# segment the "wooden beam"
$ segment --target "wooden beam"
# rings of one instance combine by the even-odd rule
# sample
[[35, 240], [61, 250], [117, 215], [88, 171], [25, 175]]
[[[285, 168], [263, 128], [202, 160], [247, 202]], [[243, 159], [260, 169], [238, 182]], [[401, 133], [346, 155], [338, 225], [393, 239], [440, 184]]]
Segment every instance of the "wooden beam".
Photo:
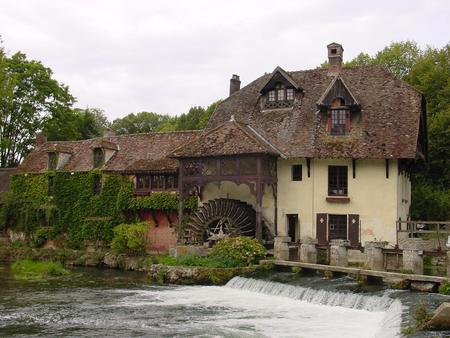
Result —
[[385, 163], [386, 175], [386, 179], [390, 178], [389, 177], [389, 159], [385, 159]]
[[262, 168], [261, 157], [257, 157], [257, 170], [256, 191], [256, 223], [255, 236], [258, 241], [262, 241], [262, 185], [261, 180]]
[[310, 158], [306, 158], [307, 168], [307, 175], [309, 179], [310, 176], [310, 170], [311, 164], [311, 160]]
[[353, 158], [352, 161], [352, 176], [354, 180], [356, 177], [356, 159]]

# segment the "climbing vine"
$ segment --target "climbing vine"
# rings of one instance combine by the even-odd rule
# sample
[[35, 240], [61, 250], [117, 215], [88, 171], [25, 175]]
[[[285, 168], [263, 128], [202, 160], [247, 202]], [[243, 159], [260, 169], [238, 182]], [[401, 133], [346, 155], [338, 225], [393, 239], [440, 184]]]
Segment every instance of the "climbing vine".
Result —
[[[3, 210], [9, 227], [22, 231], [33, 237], [37, 230], [43, 227], [53, 229], [45, 233], [54, 236], [65, 234], [67, 238], [66, 242], [73, 247], [78, 247], [85, 241], [101, 241], [109, 244], [113, 236], [113, 228], [117, 225], [123, 223], [130, 223], [137, 220], [138, 211], [144, 209], [151, 209], [167, 211], [178, 210], [178, 195], [168, 192], [158, 192], [145, 197], [135, 197], [133, 183], [125, 176], [113, 173], [103, 173], [97, 169], [89, 172], [50, 172], [42, 174], [17, 174], [11, 177], [10, 193], [4, 205]], [[190, 197], [185, 200], [185, 209], [194, 209], [197, 204], [197, 199]], [[102, 189], [95, 189], [100, 179]]]

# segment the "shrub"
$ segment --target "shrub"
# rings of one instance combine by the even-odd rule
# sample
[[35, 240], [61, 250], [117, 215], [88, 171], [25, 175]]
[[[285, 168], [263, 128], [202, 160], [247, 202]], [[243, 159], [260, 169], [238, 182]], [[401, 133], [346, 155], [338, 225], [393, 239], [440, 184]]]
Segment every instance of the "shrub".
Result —
[[210, 255], [211, 258], [220, 260], [226, 262], [233, 262], [242, 266], [249, 265], [256, 263], [266, 255], [266, 250], [256, 239], [252, 239], [248, 237], [240, 236], [242, 237], [227, 238], [220, 241], [212, 248]]
[[60, 262], [42, 261], [34, 261], [26, 259], [17, 261], [12, 265], [12, 270], [16, 279], [22, 280], [37, 279], [44, 279], [48, 277], [61, 276], [66, 275], [70, 273], [70, 271], [64, 268]]
[[439, 293], [446, 295], [450, 295], [450, 282], [445, 282], [441, 283], [441, 284], [439, 288]]
[[423, 301], [419, 302], [414, 311], [413, 316], [413, 320], [414, 318], [416, 328], [420, 328], [430, 320], [432, 316], [428, 311], [427, 307], [427, 303]]
[[144, 222], [139, 223], [127, 224], [121, 224], [117, 225], [114, 229], [114, 236], [112, 240], [111, 246], [112, 250], [118, 253], [125, 253], [129, 254], [138, 255], [144, 253], [148, 242], [146, 236], [146, 234], [149, 229], [149, 225]]
[[44, 245], [47, 240], [52, 239], [55, 237], [55, 232], [53, 228], [46, 227], [42, 228], [39, 228], [35, 231], [31, 245], [35, 247], [40, 247]]

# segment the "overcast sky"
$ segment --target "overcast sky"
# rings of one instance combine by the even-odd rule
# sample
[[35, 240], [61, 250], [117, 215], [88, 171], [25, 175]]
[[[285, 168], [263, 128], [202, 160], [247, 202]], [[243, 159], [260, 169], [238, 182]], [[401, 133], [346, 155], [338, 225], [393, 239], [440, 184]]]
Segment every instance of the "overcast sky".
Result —
[[233, 73], [240, 75], [243, 86], [266, 72], [270, 72], [278, 65], [289, 71], [314, 68], [326, 59], [326, 45], [334, 40], [345, 46], [344, 59], [348, 60], [362, 51], [372, 54], [394, 41], [413, 39], [422, 46], [429, 45], [441, 47], [450, 41], [450, 0], [364, 1], [307, 0], [303, 1], [223, 0], [138, 1], [54, 0], [1, 0], [0, 5], [0, 31], [6, 50], [10, 53], [20, 50], [31, 58], [39, 60], [52, 69], [57, 80], [70, 86], [71, 93], [78, 98], [77, 107], [96, 107], [104, 109], [110, 120], [132, 112], [147, 111], [180, 115], [194, 105], [205, 106], [228, 95], [229, 79]]

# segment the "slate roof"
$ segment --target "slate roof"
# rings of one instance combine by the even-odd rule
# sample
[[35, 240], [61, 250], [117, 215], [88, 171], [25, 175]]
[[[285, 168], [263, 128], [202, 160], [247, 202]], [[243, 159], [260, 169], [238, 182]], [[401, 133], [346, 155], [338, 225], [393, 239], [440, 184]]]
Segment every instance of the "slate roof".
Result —
[[269, 154], [277, 156], [282, 154], [258, 133], [258, 132], [250, 126], [236, 122], [233, 117], [229, 120], [214, 128], [204, 132], [198, 137], [174, 150], [170, 156], [175, 158], [190, 157], [200, 157], [223, 156], [246, 154]]
[[55, 145], [71, 151], [71, 159], [60, 169], [63, 171], [90, 171], [93, 167], [93, 148], [97, 147], [102, 145], [111, 150], [118, 149], [108, 162], [104, 165], [104, 171], [133, 172], [147, 171], [162, 172], [175, 172], [178, 168], [178, 161], [166, 157], [173, 149], [187, 142], [196, 137], [200, 133], [197, 131], [185, 131], [181, 132], [169, 132], [136, 134], [112, 136], [78, 141], [70, 141], [48, 142], [38, 146], [27, 156], [17, 170], [17, 172], [46, 172], [48, 161], [47, 153], [49, 149], [59, 149]]
[[295, 103], [293, 108], [262, 110], [260, 91], [274, 74], [266, 74], [234, 93], [217, 107], [206, 128], [215, 128], [229, 119], [233, 114], [237, 121], [247, 124], [260, 132], [263, 137], [288, 157], [351, 158], [416, 158], [422, 107], [422, 95], [402, 80], [398, 79], [378, 66], [367, 66], [364, 67], [343, 68], [340, 76], [361, 107], [359, 114], [351, 123], [351, 134], [344, 136], [332, 136], [325, 133], [326, 115], [319, 111], [317, 104], [334, 78], [327, 75], [327, 69], [286, 72], [303, 90], [304, 95], [300, 102]]

